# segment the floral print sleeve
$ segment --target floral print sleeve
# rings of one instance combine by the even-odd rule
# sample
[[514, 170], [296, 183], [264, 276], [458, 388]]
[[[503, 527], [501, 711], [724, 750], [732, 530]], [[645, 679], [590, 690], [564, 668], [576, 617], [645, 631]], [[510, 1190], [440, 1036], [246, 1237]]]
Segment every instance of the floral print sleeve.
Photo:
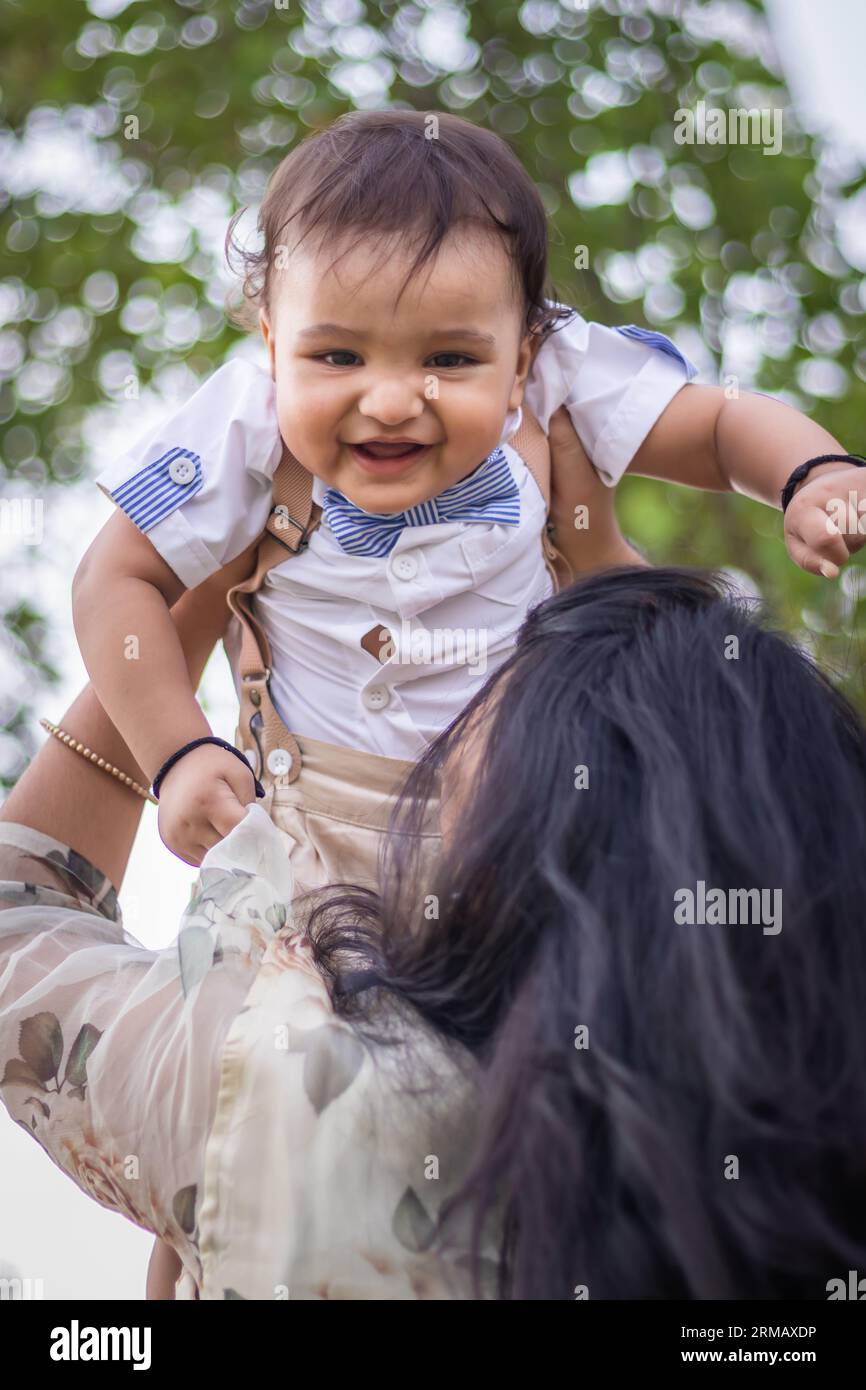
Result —
[[87, 1195], [167, 1240], [180, 1254], [185, 1274], [181, 1296], [194, 1297], [200, 1278], [196, 1226], [205, 1143], [213, 1117], [220, 1050], [226, 1033], [249, 988], [265, 939], [245, 933], [241, 951], [208, 927], [211, 952], [206, 970], [201, 942], [203, 902], [190, 902], [175, 946], [148, 950], [125, 931], [115, 889], [93, 865], [66, 845], [25, 825], [0, 821], [0, 1097], [11, 1115]]
[[426, 1034], [410, 1028], [405, 1045], [423, 1064], [428, 1083], [407, 1096], [402, 1087], [406, 1049], [387, 1045], [378, 1052], [334, 1012], [328, 989], [293, 918], [289, 839], [257, 805], [205, 858], [173, 946], [148, 950], [125, 930], [114, 888], [88, 861], [51, 837], [17, 823], [0, 822], [0, 1101], [84, 1192], [172, 1244], [184, 1265], [176, 1296], [224, 1299], [403, 1299], [468, 1297], [467, 1260], [458, 1234], [447, 1256], [432, 1257], [427, 1246], [438, 1208], [454, 1188], [470, 1148], [471, 1089], [465, 1067]]

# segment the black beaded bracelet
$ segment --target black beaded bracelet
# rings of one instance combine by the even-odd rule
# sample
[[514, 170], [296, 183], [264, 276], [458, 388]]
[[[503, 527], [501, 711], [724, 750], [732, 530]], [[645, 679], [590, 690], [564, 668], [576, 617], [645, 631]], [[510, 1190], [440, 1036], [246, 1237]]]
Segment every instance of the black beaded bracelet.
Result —
[[794, 494], [796, 487], [809, 473], [813, 468], [824, 463], [833, 462], [847, 462], [857, 466], [866, 466], [866, 459], [860, 456], [848, 454], [828, 454], [811, 459], [800, 465], [793, 471], [781, 492], [781, 506], [784, 514]]
[[[207, 743], [211, 743], [221, 747], [234, 754], [243, 761], [252, 774], [252, 768], [243, 753], [227, 741], [215, 736], [205, 736], [192, 741], [175, 752], [163, 763], [152, 783], [152, 792], [155, 798], [159, 800], [159, 787], [166, 774], [177, 761], [194, 748]], [[253, 773], [256, 797], [261, 798], [266, 794], [263, 786]]]

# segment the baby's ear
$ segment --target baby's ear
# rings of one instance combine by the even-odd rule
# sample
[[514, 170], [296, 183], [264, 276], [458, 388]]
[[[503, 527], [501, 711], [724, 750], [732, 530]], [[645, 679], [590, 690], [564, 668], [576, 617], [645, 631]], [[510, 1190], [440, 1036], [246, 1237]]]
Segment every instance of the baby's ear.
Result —
[[509, 408], [513, 410], [518, 408], [522, 403], [525, 383], [530, 370], [538, 344], [536, 336], [527, 332], [520, 342], [514, 380], [509, 400]]
[[274, 349], [275, 345], [270, 323], [265, 308], [260, 308], [258, 317], [260, 329], [268, 351], [270, 362], [270, 366], [272, 379], [275, 379]]

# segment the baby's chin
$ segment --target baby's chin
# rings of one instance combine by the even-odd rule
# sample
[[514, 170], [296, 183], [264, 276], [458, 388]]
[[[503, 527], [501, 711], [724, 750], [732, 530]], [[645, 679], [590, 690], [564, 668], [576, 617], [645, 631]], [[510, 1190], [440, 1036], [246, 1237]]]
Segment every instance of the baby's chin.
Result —
[[413, 486], [404, 481], [372, 484], [365, 480], [360, 482], [353, 480], [341, 484], [337, 483], [332, 484], [345, 496], [364, 511], [383, 515], [400, 513], [434, 497], [443, 491], [447, 485], [432, 480], [424, 484], [419, 483]]
[[335, 488], [364, 511], [380, 514], [393, 514], [405, 511], [436, 496], [473, 471], [477, 463], [470, 460], [456, 467], [453, 463], [446, 469], [442, 467], [439, 457], [440, 450], [434, 445], [419, 462], [408, 464], [398, 471], [375, 471], [362, 467], [351, 455], [327, 476], [320, 475], [328, 486]]

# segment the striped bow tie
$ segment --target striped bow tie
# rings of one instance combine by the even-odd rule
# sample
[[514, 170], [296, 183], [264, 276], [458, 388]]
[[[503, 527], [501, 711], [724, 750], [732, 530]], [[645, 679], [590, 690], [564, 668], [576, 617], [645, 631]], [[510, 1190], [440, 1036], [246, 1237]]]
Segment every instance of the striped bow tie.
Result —
[[456, 521], [519, 524], [520, 514], [519, 491], [503, 451], [498, 447], [472, 473], [436, 497], [396, 514], [374, 514], [362, 510], [336, 489], [327, 488], [322, 503], [324, 516], [341, 548], [349, 554], [377, 557], [389, 555], [404, 528]]

